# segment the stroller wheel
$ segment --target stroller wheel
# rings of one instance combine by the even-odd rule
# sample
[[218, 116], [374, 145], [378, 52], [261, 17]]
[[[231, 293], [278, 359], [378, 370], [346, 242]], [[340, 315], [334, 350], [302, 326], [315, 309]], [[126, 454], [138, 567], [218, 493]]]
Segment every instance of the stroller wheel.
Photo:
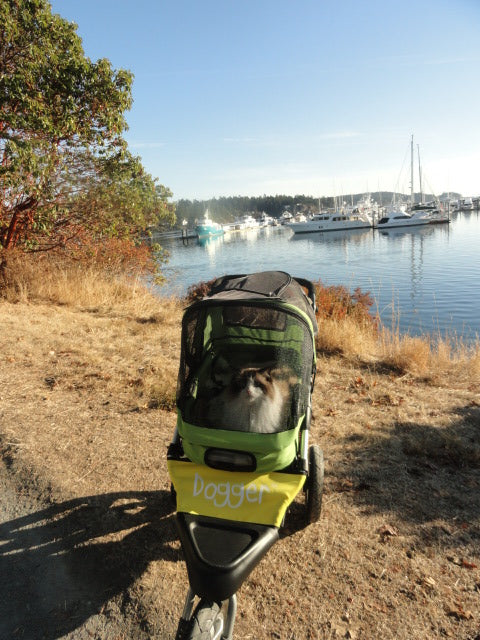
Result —
[[197, 606], [190, 622], [189, 628], [186, 634], [181, 636], [182, 640], [220, 640], [224, 626], [223, 621], [223, 615], [217, 603], [205, 600], [201, 600]]
[[321, 512], [324, 476], [324, 465], [323, 452], [319, 445], [316, 444], [309, 447], [308, 454], [309, 469], [306, 484], [306, 519], [308, 524], [313, 523], [319, 520]]

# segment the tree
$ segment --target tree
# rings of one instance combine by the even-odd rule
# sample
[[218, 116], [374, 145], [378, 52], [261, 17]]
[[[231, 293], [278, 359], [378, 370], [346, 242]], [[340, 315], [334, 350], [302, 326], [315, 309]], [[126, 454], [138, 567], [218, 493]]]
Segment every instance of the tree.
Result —
[[172, 194], [166, 187], [157, 183], [144, 169], [139, 158], [124, 151], [114, 156], [100, 157], [84, 149], [81, 153], [78, 149], [68, 157], [63, 158], [57, 171], [51, 173], [49, 186], [54, 195], [51, 207], [46, 206], [37, 212], [35, 223], [35, 248], [44, 250], [75, 245], [88, 234], [90, 238], [89, 242], [107, 237], [131, 238], [137, 236], [139, 232], [155, 225], [160, 221], [172, 225], [175, 219], [173, 204], [168, 201]]
[[47, 0], [0, 0], [0, 178], [0, 249], [43, 250], [65, 245], [79, 235], [80, 230], [101, 236], [133, 233], [164, 218], [173, 220], [173, 206], [166, 202], [172, 193], [158, 184], [144, 171], [139, 159], [128, 153], [122, 134], [126, 127], [124, 113], [131, 105], [132, 74], [124, 70], [113, 70], [109, 61], [105, 59], [93, 62], [85, 56], [75, 25], [52, 13]]

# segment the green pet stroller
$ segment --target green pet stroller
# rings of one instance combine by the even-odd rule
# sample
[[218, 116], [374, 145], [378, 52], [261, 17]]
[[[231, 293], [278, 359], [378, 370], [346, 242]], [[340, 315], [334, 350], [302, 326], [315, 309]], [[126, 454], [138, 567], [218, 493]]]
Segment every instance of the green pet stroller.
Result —
[[[168, 465], [177, 512], [176, 522], [188, 572], [189, 586], [183, 613], [178, 626], [176, 640], [232, 640], [236, 610], [236, 591], [277, 539], [287, 509], [302, 488], [305, 492], [305, 517], [308, 524], [320, 518], [323, 482], [323, 453], [318, 445], [309, 445], [311, 398], [316, 372], [315, 337], [317, 330], [313, 283], [278, 270], [244, 275], [226, 275], [215, 282], [208, 296], [190, 305], [183, 315], [180, 365], [177, 392], [177, 427], [168, 451]], [[222, 608], [227, 603], [225, 620]]]

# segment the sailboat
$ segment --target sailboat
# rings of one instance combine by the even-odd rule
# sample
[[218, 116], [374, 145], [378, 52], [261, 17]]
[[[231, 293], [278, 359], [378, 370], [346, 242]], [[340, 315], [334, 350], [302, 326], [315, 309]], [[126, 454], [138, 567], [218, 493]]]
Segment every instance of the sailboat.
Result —
[[[421, 201], [420, 205], [415, 205], [414, 190], [414, 151], [413, 134], [411, 137], [411, 176], [410, 185], [411, 189], [410, 198], [410, 205], [406, 211], [393, 203], [386, 213], [374, 226], [378, 229], [383, 229], [397, 227], [416, 226], [430, 224], [436, 222], [449, 222], [448, 217], [444, 217], [440, 209], [436, 207], [432, 208]], [[423, 192], [421, 184], [421, 171], [419, 162], [421, 199], [423, 202]]]
[[[413, 185], [412, 187], [411, 203], [408, 212], [413, 218], [427, 218], [431, 224], [438, 223], [450, 223], [450, 218], [443, 210], [440, 203], [435, 200], [425, 202], [422, 183], [422, 170], [421, 166], [419, 144], [417, 146], [419, 177], [420, 199], [420, 203], [415, 203], [413, 198]], [[413, 168], [413, 134], [412, 136], [411, 145], [412, 166]], [[411, 179], [413, 184], [413, 170], [412, 172]]]

